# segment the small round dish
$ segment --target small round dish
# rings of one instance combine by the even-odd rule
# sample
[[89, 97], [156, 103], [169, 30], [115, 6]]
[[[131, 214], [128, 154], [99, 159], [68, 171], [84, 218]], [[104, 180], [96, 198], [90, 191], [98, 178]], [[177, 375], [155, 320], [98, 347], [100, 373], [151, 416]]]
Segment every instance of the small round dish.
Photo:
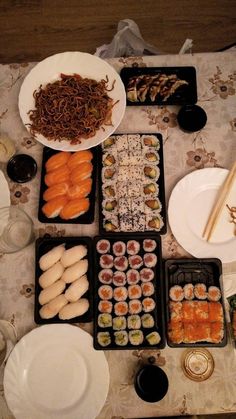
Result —
[[188, 132], [193, 132], [198, 131], [204, 127], [207, 121], [207, 117], [206, 113], [203, 108], [197, 105], [186, 105], [181, 108], [177, 116], [177, 120], [181, 129]]
[[25, 154], [20, 154], [13, 156], [9, 161], [7, 165], [7, 173], [10, 179], [18, 183], [24, 183], [29, 181], [33, 179], [35, 176], [37, 172], [37, 164], [35, 160], [30, 156]]
[[164, 398], [168, 390], [169, 385], [167, 376], [164, 371], [160, 368], [154, 365], [144, 365], [137, 373], [135, 379], [135, 390], [138, 396], [144, 401], [152, 403], [157, 402]]
[[190, 379], [194, 381], [198, 381], [199, 382], [207, 380], [212, 374], [214, 370], [214, 360], [210, 352], [205, 349], [200, 348], [198, 349], [188, 350], [183, 353], [182, 358], [182, 363], [181, 361], [183, 371], [186, 376]]

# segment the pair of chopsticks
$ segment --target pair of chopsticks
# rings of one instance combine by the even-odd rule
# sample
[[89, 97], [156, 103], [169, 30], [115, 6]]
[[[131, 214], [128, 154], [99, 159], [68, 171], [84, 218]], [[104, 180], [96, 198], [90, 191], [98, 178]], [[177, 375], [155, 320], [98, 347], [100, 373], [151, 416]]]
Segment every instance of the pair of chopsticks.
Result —
[[224, 182], [219, 191], [216, 201], [215, 205], [208, 219], [202, 235], [203, 238], [206, 238], [206, 241], [209, 241], [216, 226], [220, 215], [233, 184], [236, 176], [236, 161], [235, 161]]

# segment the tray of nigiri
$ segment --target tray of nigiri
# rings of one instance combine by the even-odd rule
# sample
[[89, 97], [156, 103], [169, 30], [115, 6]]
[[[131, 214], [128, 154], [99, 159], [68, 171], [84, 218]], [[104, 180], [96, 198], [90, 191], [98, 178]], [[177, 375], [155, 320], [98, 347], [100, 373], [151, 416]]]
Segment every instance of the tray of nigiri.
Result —
[[104, 234], [111, 233], [115, 235], [120, 233], [125, 234], [135, 233], [140, 235], [148, 233], [153, 233], [164, 234], [166, 231], [166, 218], [165, 195], [164, 178], [163, 147], [161, 134], [122, 134], [120, 135], [113, 135], [106, 139], [98, 150], [99, 172], [99, 226], [100, 234]]
[[107, 236], [103, 238], [99, 236], [94, 238], [95, 264], [94, 291], [94, 349], [112, 349], [161, 348], [165, 347], [164, 328], [164, 319], [161, 259], [161, 239], [157, 236], [139, 237], [134, 239], [133, 235], [127, 236], [120, 235], [115, 237]]
[[44, 223], [68, 223], [91, 224], [94, 220], [95, 200], [96, 178], [96, 149], [80, 151], [73, 153], [61, 151], [59, 152], [55, 150], [45, 147], [43, 151], [40, 194], [39, 200], [38, 219]]
[[83, 322], [90, 322], [92, 319], [93, 305], [93, 292], [92, 281], [93, 277], [92, 268], [93, 264], [92, 247], [92, 240], [88, 237], [61, 237], [59, 238], [40, 238], [36, 240], [35, 294], [35, 308], [34, 317], [37, 324], [68, 322], [72, 323]]
[[165, 261], [166, 302], [167, 328], [167, 342], [170, 347], [222, 347], [226, 345], [227, 341], [226, 327], [222, 294], [220, 279], [222, 272], [221, 260], [212, 258], [213, 259], [170, 259]]
[[137, 106], [144, 105], [148, 106], [153, 105], [187, 105], [197, 103], [197, 94], [196, 71], [194, 67], [189, 66], [183, 67], [125, 67], [121, 70], [120, 75], [125, 87], [126, 93], [127, 105]]

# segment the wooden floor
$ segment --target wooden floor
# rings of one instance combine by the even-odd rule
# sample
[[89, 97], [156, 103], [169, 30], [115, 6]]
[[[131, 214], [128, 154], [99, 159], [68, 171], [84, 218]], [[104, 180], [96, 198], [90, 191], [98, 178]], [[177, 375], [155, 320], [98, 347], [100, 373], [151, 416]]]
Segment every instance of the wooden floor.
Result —
[[119, 20], [127, 18], [132, 19], [138, 24], [143, 37], [146, 41], [156, 46], [161, 53], [178, 53], [186, 38], [191, 38], [194, 42], [193, 52], [215, 51], [236, 42], [236, 0], [114, 0], [107, 1], [101, 0], [0, 0], [0, 63], [40, 60], [51, 54], [71, 50], [83, 51], [94, 53], [96, 48], [105, 43], [110, 43], [115, 33]]

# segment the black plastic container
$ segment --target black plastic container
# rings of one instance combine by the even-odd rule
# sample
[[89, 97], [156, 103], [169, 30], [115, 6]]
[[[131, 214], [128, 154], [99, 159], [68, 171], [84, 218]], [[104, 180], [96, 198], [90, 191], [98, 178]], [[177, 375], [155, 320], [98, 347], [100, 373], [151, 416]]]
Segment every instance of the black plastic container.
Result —
[[43, 223], [64, 224], [89, 224], [93, 223], [94, 219], [95, 205], [96, 181], [97, 175], [97, 148], [90, 149], [93, 154], [92, 165], [93, 163], [92, 182], [92, 189], [88, 197], [90, 204], [89, 210], [87, 212], [76, 218], [68, 220], [63, 219], [58, 216], [54, 218], [47, 218], [42, 211], [42, 206], [46, 203], [43, 199], [43, 195], [47, 188], [48, 188], [44, 181], [45, 173], [46, 175], [45, 165], [46, 161], [53, 155], [58, 153], [58, 151], [45, 147], [44, 146], [42, 160], [41, 182], [39, 199], [38, 216], [39, 221]]
[[[124, 237], [124, 235], [114, 237], [112, 236], [98, 236], [94, 238], [95, 265], [94, 286], [94, 348], [100, 350], [129, 350], [140, 349], [165, 348], [164, 317], [163, 291], [162, 274], [162, 266], [161, 239], [157, 236], [149, 235], [145, 238], [154, 240], [156, 243], [156, 248], [153, 252], [157, 257], [157, 265], [153, 268], [154, 276], [152, 282], [154, 286], [154, 294], [150, 296], [156, 303], [155, 308], [150, 313], [154, 319], [154, 326], [151, 328], [143, 328], [141, 325], [140, 329], [144, 335], [144, 339], [142, 343], [138, 345], [134, 345], [129, 342], [124, 346], [120, 346], [115, 343], [114, 333], [115, 331], [113, 327], [103, 328], [98, 325], [98, 316], [100, 313], [98, 309], [98, 305], [101, 300], [98, 294], [98, 289], [102, 284], [99, 280], [98, 275], [101, 269], [99, 262], [101, 254], [96, 251], [96, 245], [99, 240], [109, 240], [111, 247], [109, 254], [113, 255], [112, 246], [116, 241], [121, 241], [127, 244], [128, 240], [135, 240], [139, 242], [140, 246], [140, 250], [138, 254], [142, 257], [145, 252], [143, 249], [143, 237], [138, 237], [131, 235]], [[111, 343], [107, 346], [100, 345], [97, 338], [97, 332], [109, 332], [111, 336]], [[160, 342], [155, 345], [150, 345], [146, 339], [145, 341], [145, 336], [154, 331], [158, 332], [161, 338]], [[113, 297], [112, 300], [113, 308], [111, 313], [112, 318], [117, 317], [114, 311], [114, 305], [116, 302]], [[115, 287], [112, 282], [110, 285], [114, 290]], [[140, 317], [145, 313], [143, 311], [139, 313]], [[126, 281], [125, 287], [128, 288], [129, 285]], [[130, 313], [125, 314], [126, 320], [129, 314]], [[128, 267], [125, 273], [132, 268]], [[138, 299], [142, 302], [143, 296]], [[125, 331], [129, 332], [127, 325]], [[126, 302], [129, 302], [129, 297], [127, 297]], [[113, 273], [117, 269], [112, 268]], [[126, 251], [125, 255], [129, 256]], [[139, 270], [145, 267], [142, 266]], [[140, 285], [141, 281], [137, 284]]]
[[[80, 322], [85, 323], [92, 321], [93, 307], [93, 256], [92, 239], [88, 237], [62, 237], [58, 238], [40, 238], [36, 240], [35, 251], [35, 257], [36, 255], [35, 264], [35, 302], [34, 317], [35, 323], [40, 324], [63, 323], [76, 323]], [[42, 289], [39, 284], [38, 279], [43, 272], [39, 266], [39, 260], [41, 256], [45, 254], [53, 248], [65, 242], [65, 248], [68, 249], [77, 245], [83, 245], [87, 247], [88, 252], [85, 258], [88, 259], [88, 270], [86, 274], [89, 282], [89, 288], [87, 292], [81, 298], [87, 298], [89, 302], [89, 308], [87, 312], [82, 315], [69, 320], [62, 320], [57, 316], [50, 319], [42, 319], [39, 314], [39, 311], [42, 306], [39, 303], [38, 299], [40, 293]], [[68, 284], [66, 288], [67, 288], [72, 284]]]
[[[160, 148], [156, 150], [153, 147], [153, 151], [159, 153], [160, 160], [158, 164], [156, 164], [160, 171], [160, 177], [156, 180], [149, 180], [143, 181], [143, 186], [148, 183], [155, 183], [159, 189], [159, 193], [158, 197], [161, 203], [162, 207], [160, 214], [163, 220], [163, 225], [159, 231], [156, 230], [146, 229], [143, 231], [131, 231], [127, 232], [123, 231], [106, 231], [103, 225], [104, 218], [102, 204], [104, 199], [102, 189], [103, 183], [102, 178], [103, 158], [103, 152], [102, 147], [98, 147], [98, 169], [99, 173], [98, 177], [99, 199], [99, 233], [104, 235], [109, 234], [114, 234], [114, 236], [121, 234], [125, 236], [130, 234], [142, 236], [142, 234], [145, 238], [147, 234], [155, 234], [162, 235], [166, 233], [167, 229], [167, 217], [165, 195], [164, 167], [163, 144], [162, 135], [158, 133], [157, 134], [149, 133], [147, 134], [143, 133], [141, 134], [133, 133], [125, 134], [115, 135], [111, 136], [115, 138], [118, 136], [127, 135], [136, 135], [145, 136], [154, 136], [158, 139], [160, 144]], [[150, 198], [147, 194], [146, 199]], [[109, 148], [105, 151], [109, 152]], [[115, 196], [114, 199], [118, 199]]]
[[[227, 343], [227, 334], [225, 318], [225, 314], [220, 281], [220, 277], [222, 273], [222, 265], [220, 260], [215, 258], [208, 258], [204, 259], [167, 259], [164, 264], [165, 286], [165, 296], [166, 318], [166, 330], [167, 342], [170, 347], [178, 348], [179, 347], [224, 347]], [[223, 319], [224, 335], [222, 341], [218, 343], [213, 343], [204, 341], [193, 343], [174, 343], [170, 341], [168, 334], [168, 325], [170, 320], [169, 305], [170, 300], [169, 295], [169, 291], [172, 286], [178, 285], [183, 286], [187, 284], [196, 284], [198, 283], [202, 283], [206, 285], [206, 287], [213, 286], [220, 288], [221, 292], [221, 297], [219, 301], [221, 303], [223, 310]], [[200, 301], [210, 301], [207, 299], [205, 300], [197, 300]], [[193, 301], [196, 301], [195, 297]]]
[[127, 99], [127, 105], [134, 106], [138, 106], [169, 105], [186, 105], [195, 104], [197, 101], [197, 93], [196, 72], [195, 68], [190, 66], [186, 67], [125, 67], [121, 70], [120, 75], [125, 87], [127, 93], [127, 87], [130, 79], [134, 77], [145, 75], [156, 76], [160, 74], [163, 74], [168, 76], [172, 75], [176, 75], [178, 79], [186, 81], [189, 84], [184, 84], [177, 88], [175, 92], [172, 94], [165, 100], [158, 94], [155, 100], [152, 101], [147, 93], [146, 98], [143, 102], [139, 101], [134, 102]]

